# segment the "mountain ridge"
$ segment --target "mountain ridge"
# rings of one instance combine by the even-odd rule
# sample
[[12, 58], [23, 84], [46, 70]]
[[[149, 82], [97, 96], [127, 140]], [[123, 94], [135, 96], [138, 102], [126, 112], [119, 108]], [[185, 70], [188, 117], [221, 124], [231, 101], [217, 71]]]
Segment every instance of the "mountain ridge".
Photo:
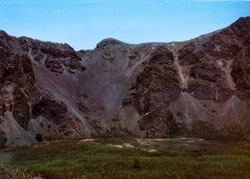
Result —
[[98, 43], [95, 49], [76, 51], [67, 44], [60, 44], [35, 40], [25, 37], [15, 38], [0, 30], [0, 147], [18, 145], [41, 141], [80, 137], [119, 136], [156, 137], [189, 136], [207, 138], [216, 138], [246, 140], [250, 139], [249, 123], [250, 107], [250, 16], [239, 19], [231, 25], [223, 29], [183, 42], [155, 43], [130, 44], [111, 38], [105, 39]]

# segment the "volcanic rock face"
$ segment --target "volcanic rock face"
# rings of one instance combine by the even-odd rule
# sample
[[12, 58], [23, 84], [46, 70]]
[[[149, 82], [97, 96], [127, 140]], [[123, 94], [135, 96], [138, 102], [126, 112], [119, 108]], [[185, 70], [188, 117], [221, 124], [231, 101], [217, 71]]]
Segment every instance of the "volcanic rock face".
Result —
[[0, 30], [0, 147], [30, 143], [34, 143], [38, 141], [77, 137], [93, 137], [103, 135], [131, 135], [145, 137], [166, 137], [180, 135], [187, 135], [207, 138], [220, 137], [239, 139], [250, 139], [250, 17], [240, 19], [227, 28], [184, 42], [160, 43], [148, 43], [136, 45], [127, 44], [114, 39], [106, 39], [100, 42], [94, 50], [83, 50], [76, 52], [68, 44], [58, 44], [47, 42], [42, 42], [25, 37], [17, 38], [10, 36]]

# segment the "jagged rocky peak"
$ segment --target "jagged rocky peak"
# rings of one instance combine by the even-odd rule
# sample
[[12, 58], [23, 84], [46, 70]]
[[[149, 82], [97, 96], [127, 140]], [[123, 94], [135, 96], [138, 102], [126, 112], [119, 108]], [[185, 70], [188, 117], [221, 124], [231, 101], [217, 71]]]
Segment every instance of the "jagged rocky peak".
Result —
[[235, 30], [238, 29], [236, 30], [241, 31], [243, 36], [247, 36], [247, 34], [249, 34], [250, 21], [250, 17], [242, 17], [240, 18], [235, 22], [231, 25], [231, 28], [235, 28]]
[[104, 135], [154, 137], [188, 136], [215, 139], [221, 138], [225, 139], [250, 140], [250, 16], [238, 20], [228, 27], [184, 42], [129, 44], [111, 38], [100, 41], [95, 49], [77, 52], [67, 44], [61, 44], [36, 40], [26, 37], [15, 38], [0, 30], [0, 147], [40, 142], [46, 140], [50, 140], [80, 137], [96, 137]]

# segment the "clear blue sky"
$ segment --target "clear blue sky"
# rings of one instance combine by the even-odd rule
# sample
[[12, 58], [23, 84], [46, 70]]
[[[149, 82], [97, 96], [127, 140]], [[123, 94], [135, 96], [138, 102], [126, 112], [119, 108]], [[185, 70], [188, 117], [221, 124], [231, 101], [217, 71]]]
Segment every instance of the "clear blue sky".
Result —
[[163, 42], [188, 40], [195, 37], [227, 26], [242, 16], [250, 16], [250, 0], [0, 0], [0, 29], [5, 30], [8, 34], [16, 36], [27, 36], [38, 39], [48, 41], [67, 43], [77, 50], [82, 49], [91, 49], [95, 47], [98, 42], [105, 38], [112, 37], [130, 43], [155, 42]]

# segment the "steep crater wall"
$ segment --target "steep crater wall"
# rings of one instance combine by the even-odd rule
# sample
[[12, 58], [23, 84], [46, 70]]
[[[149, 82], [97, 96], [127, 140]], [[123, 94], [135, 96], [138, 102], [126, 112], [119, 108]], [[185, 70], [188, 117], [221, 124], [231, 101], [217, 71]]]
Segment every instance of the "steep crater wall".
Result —
[[129, 44], [113, 39], [106, 39], [97, 44], [96, 49], [76, 51], [67, 44], [59, 44], [48, 42], [43, 42], [25, 37], [15, 38], [0, 30], [0, 147], [39, 142], [46, 140], [50, 140], [81, 137], [120, 136], [160, 137], [183, 136], [245, 140], [250, 139], [250, 46], [250, 17], [245, 17], [238, 20], [228, 27], [184, 42]]

